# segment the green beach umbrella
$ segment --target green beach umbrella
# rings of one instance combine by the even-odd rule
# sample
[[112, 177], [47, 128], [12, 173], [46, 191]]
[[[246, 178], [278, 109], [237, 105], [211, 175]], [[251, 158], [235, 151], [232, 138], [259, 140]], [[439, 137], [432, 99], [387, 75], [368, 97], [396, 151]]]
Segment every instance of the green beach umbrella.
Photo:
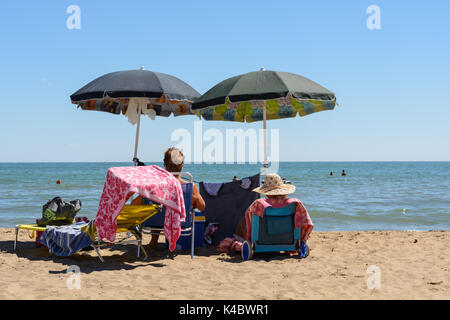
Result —
[[262, 67], [260, 71], [251, 72], [233, 77], [220, 82], [194, 101], [192, 105], [192, 110], [196, 110], [198, 116], [205, 120], [213, 120], [247, 122], [263, 121], [264, 135], [264, 167], [266, 171], [268, 166], [267, 155], [266, 121], [274, 119], [291, 118], [298, 116], [304, 116], [321, 111], [334, 109], [336, 102], [335, 94], [313, 81], [296, 74], [285, 72], [264, 70]]

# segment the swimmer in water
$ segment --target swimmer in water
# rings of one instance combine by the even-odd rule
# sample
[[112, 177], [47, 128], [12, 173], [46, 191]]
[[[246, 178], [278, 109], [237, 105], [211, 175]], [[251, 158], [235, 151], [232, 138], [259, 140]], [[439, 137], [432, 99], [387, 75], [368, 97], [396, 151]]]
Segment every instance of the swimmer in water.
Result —
[[341, 176], [346, 176], [345, 170], [342, 170]]

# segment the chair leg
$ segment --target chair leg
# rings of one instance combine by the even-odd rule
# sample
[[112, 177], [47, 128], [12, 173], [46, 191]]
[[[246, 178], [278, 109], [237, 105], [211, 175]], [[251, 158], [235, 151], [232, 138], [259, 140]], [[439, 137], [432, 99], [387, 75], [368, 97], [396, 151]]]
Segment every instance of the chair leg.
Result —
[[104, 263], [104, 260], [100, 253], [98, 249], [95, 245], [91, 245], [91, 247], [93, 247], [99, 258], [102, 263]]
[[195, 214], [193, 213], [192, 223], [191, 240], [191, 259], [195, 258], [194, 257], [194, 253], [195, 237]]
[[140, 255], [141, 243], [141, 240], [139, 240], [137, 248], [137, 256], [139, 259]]
[[14, 251], [16, 251], [18, 238], [19, 228], [20, 227], [16, 226], [15, 231], [15, 238], [14, 247]]
[[140, 256], [140, 250], [141, 252], [141, 249], [144, 254], [144, 259], [142, 260], [147, 260], [148, 256], [145, 249], [142, 244], [142, 238], [137, 230], [133, 232], [134, 235], [138, 241], [138, 246], [137, 251], [138, 249], [137, 255], [138, 259]]
[[144, 261], [147, 260], [148, 256], [145, 249], [142, 244], [142, 238], [139, 243], [138, 249], [138, 251], [140, 247], [141, 248], [143, 253], [144, 253], [144, 257], [143, 259]]

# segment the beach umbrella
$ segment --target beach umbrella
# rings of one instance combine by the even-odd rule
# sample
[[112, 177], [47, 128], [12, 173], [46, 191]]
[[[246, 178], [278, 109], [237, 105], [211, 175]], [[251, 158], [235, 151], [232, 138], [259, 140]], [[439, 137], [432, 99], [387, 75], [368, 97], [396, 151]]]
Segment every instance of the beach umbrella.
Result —
[[192, 109], [197, 111], [197, 115], [205, 120], [216, 120], [246, 122], [263, 121], [264, 137], [264, 167], [266, 173], [268, 168], [267, 153], [267, 131], [266, 120], [297, 117], [295, 115], [304, 116], [321, 111], [334, 109], [336, 102], [335, 94], [311, 80], [296, 74], [285, 72], [264, 70], [262, 67], [261, 70], [232, 77], [217, 84], [195, 101], [192, 105]]
[[114, 72], [103, 75], [90, 82], [70, 96], [72, 104], [75, 104], [83, 110], [92, 110], [125, 115], [130, 123], [137, 124], [136, 132], [134, 156], [133, 160], [137, 165], [138, 161], [137, 156], [141, 114], [147, 115], [153, 120], [158, 116], [168, 117], [172, 114], [175, 116], [196, 114], [191, 109], [192, 101], [200, 96], [198, 92], [185, 82], [173, 76], [162, 73], [154, 72], [146, 70], [142, 66], [140, 70], [131, 70]]

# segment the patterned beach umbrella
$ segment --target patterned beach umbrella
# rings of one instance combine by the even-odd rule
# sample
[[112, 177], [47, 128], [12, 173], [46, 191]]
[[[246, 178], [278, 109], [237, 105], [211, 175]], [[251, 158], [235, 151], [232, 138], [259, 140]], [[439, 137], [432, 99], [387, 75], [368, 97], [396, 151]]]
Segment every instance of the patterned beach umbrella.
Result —
[[72, 103], [77, 105], [83, 110], [92, 110], [125, 115], [130, 123], [137, 124], [136, 132], [135, 149], [133, 161], [137, 163], [137, 153], [141, 114], [147, 115], [153, 120], [158, 116], [168, 117], [172, 114], [175, 116], [196, 114], [191, 109], [192, 101], [199, 97], [199, 93], [185, 82], [173, 76], [162, 73], [154, 72], [146, 70], [143, 67], [139, 70], [118, 71], [106, 74], [92, 81], [80, 89], [70, 96]]
[[192, 104], [192, 109], [197, 111], [197, 115], [205, 120], [216, 120], [246, 122], [263, 121], [264, 125], [264, 167], [267, 168], [266, 126], [266, 120], [286, 118], [292, 118], [297, 115], [304, 116], [321, 111], [334, 109], [336, 102], [335, 94], [314, 82], [304, 77], [291, 73], [276, 71], [267, 71], [261, 68], [261, 70], [240, 75], [224, 80], [210, 89]]

